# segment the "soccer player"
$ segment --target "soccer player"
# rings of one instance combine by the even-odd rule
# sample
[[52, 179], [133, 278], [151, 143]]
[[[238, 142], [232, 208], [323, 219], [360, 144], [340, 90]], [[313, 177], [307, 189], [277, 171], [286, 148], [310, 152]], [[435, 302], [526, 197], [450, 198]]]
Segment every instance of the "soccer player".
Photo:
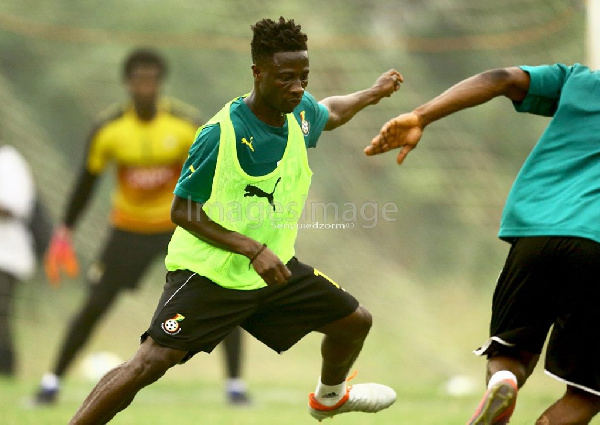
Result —
[[360, 384], [345, 386], [348, 372], [359, 354], [372, 322], [371, 315], [357, 300], [324, 274], [296, 258], [294, 248], [298, 221], [309, 189], [312, 173], [307, 162], [307, 147], [314, 147], [323, 129], [331, 130], [345, 123], [361, 110], [398, 91], [402, 77], [395, 69], [383, 73], [370, 88], [347, 95], [327, 98], [318, 103], [306, 90], [309, 74], [307, 37], [295, 22], [281, 17], [276, 21], [264, 19], [252, 26], [253, 38], [251, 43], [253, 88], [250, 94], [233, 99], [199, 130], [175, 190], [171, 217], [178, 226], [170, 243], [166, 260], [167, 282], [153, 318], [134, 357], [106, 374], [86, 399], [73, 418], [70, 424], [96, 424], [108, 422], [115, 414], [128, 406], [140, 389], [156, 381], [172, 366], [186, 361], [199, 351], [210, 352], [231, 330], [240, 325], [256, 338], [277, 352], [284, 352], [312, 330], [323, 333], [321, 375], [314, 393], [309, 394], [309, 413], [318, 420], [352, 411], [375, 412], [390, 406], [397, 396], [392, 389], [381, 384]]
[[[63, 223], [55, 232], [46, 257], [46, 270], [51, 283], [58, 284], [62, 270], [76, 275], [77, 263], [71, 240], [76, 222], [90, 199], [96, 182], [109, 163], [116, 164], [117, 184], [113, 199], [110, 233], [99, 261], [93, 266], [88, 274], [89, 291], [86, 300], [71, 321], [52, 371], [44, 375], [35, 399], [35, 404], [50, 404], [56, 401], [59, 390], [59, 380], [64, 376], [76, 355], [86, 343], [99, 322], [123, 291], [136, 289], [142, 276], [152, 261], [165, 253], [175, 226], [170, 217], [172, 193], [198, 126], [196, 111], [178, 101], [161, 97], [160, 90], [167, 72], [167, 64], [159, 54], [149, 49], [137, 49], [126, 58], [123, 68], [123, 77], [130, 99], [127, 103], [111, 108], [91, 132], [84, 165], [68, 203]], [[244, 381], [240, 378], [241, 333], [240, 329], [232, 329], [232, 333], [225, 339], [227, 374], [226, 390], [229, 403], [245, 404], [248, 400]]]
[[571, 66], [556, 64], [540, 66], [526, 66], [489, 70], [462, 81], [432, 100], [387, 122], [364, 152], [369, 156], [400, 148], [396, 161], [401, 164], [418, 143], [425, 128], [433, 122], [458, 111], [484, 103], [498, 96], [508, 97], [517, 111], [552, 117], [549, 124], [523, 165], [511, 189], [504, 210], [498, 237], [512, 244], [493, 296], [490, 338], [476, 353], [487, 356], [488, 389], [468, 424], [507, 424], [516, 405], [517, 389], [523, 386], [537, 364], [546, 337], [552, 327], [545, 360], [545, 373], [566, 385], [565, 394], [542, 413], [536, 424], [588, 424], [600, 409], [600, 310], [597, 305], [600, 291], [600, 74], [578, 64]]

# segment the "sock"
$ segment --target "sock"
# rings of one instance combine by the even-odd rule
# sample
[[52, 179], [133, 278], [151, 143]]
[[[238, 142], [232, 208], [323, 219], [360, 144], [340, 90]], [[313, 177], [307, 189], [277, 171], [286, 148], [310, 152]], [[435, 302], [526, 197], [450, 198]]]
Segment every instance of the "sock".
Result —
[[59, 386], [59, 380], [58, 376], [52, 373], [47, 373], [43, 375], [41, 382], [41, 387], [46, 390], [58, 390]]
[[315, 397], [319, 403], [325, 406], [332, 406], [336, 404], [346, 393], [346, 383], [345, 379], [342, 383], [335, 385], [326, 385], [321, 382], [320, 378], [315, 391]]
[[507, 370], [500, 370], [502, 371], [495, 372], [490, 379], [488, 383], [488, 389], [490, 388], [497, 383], [504, 380], [511, 380], [516, 385], [518, 385], [517, 379], [515, 375], [511, 372]]
[[247, 387], [246, 383], [243, 379], [237, 378], [229, 378], [226, 382], [226, 389], [227, 393], [245, 393], [247, 389]]

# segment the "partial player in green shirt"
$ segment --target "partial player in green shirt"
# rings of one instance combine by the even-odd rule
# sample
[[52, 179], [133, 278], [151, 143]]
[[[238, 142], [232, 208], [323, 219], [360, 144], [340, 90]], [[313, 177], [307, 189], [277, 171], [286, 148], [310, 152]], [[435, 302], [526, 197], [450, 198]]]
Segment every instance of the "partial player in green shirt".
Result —
[[165, 262], [169, 271], [163, 293], [151, 323], [136, 354], [130, 361], [108, 373], [98, 384], [79, 409], [70, 424], [104, 423], [129, 404], [139, 390], [157, 380], [172, 366], [186, 361], [198, 352], [209, 352], [238, 325], [275, 351], [284, 352], [309, 333], [315, 331], [324, 335], [321, 347], [322, 365], [316, 391], [309, 395], [309, 413], [318, 420], [353, 411], [376, 412], [390, 406], [397, 399], [394, 390], [381, 384], [346, 385], [349, 371], [360, 352], [372, 324], [371, 313], [337, 283], [316, 269], [297, 260], [294, 248], [298, 221], [313, 177], [307, 159], [307, 147], [315, 146], [321, 130], [331, 130], [344, 124], [363, 108], [376, 103], [399, 89], [402, 77], [395, 69], [384, 72], [371, 87], [351, 94], [328, 97], [317, 104], [305, 90], [309, 77], [307, 37], [295, 22], [282, 17], [275, 21], [265, 18], [252, 26], [253, 38], [251, 43], [253, 87], [251, 92], [228, 103], [199, 131], [177, 186], [171, 217], [178, 226], [171, 240]]
[[489, 340], [475, 353], [487, 356], [488, 389], [468, 424], [507, 424], [515, 407], [518, 388], [522, 387], [536, 366], [547, 336], [551, 329], [545, 361], [545, 373], [566, 385], [566, 393], [539, 417], [537, 424], [588, 424], [600, 409], [600, 310], [597, 306], [600, 295], [600, 74], [582, 65], [554, 65], [514, 67], [487, 71], [462, 81], [432, 100], [387, 122], [365, 151], [369, 156], [400, 148], [396, 161], [401, 164], [418, 143], [425, 128], [433, 122], [458, 111], [481, 104], [500, 96], [510, 98], [516, 110], [552, 118], [522, 167], [513, 185], [504, 209], [499, 236], [512, 244], [510, 252], [497, 282], [493, 300]]

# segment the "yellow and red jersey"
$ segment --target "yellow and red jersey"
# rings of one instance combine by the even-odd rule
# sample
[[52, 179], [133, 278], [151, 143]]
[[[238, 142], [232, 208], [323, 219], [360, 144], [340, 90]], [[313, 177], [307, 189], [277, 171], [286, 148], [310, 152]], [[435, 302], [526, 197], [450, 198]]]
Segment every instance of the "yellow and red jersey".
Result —
[[143, 233], [154, 233], [168, 231], [175, 227], [170, 218], [170, 212], [173, 196], [173, 192], [199, 123], [192, 117], [193, 111], [187, 111], [180, 105], [171, 100], [164, 99], [160, 102], [157, 114], [151, 121], [143, 121], [138, 118], [131, 104], [121, 107], [102, 120], [91, 135], [86, 161], [86, 168], [89, 173], [96, 175], [101, 173], [109, 164], [115, 163], [117, 175], [117, 184], [113, 193], [112, 202], [111, 222], [117, 228], [128, 231]]

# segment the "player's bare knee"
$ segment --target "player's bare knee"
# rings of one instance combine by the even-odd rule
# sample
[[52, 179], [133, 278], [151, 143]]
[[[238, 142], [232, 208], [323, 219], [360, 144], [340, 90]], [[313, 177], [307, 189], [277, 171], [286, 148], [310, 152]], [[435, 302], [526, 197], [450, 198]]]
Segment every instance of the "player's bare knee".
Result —
[[168, 369], [174, 365], [173, 363], [163, 356], [155, 356], [150, 353], [150, 355], [136, 356], [128, 362], [127, 366], [131, 375], [134, 376], [141, 381], [145, 383], [150, 383], [155, 381], [161, 377]]
[[330, 338], [351, 343], [357, 342], [362, 343], [368, 334], [372, 325], [372, 317], [370, 313], [365, 307], [359, 306], [356, 310], [347, 316], [330, 324], [326, 325], [318, 330], [326, 335]]
[[360, 336], [362, 339], [366, 338], [369, 333], [373, 324], [373, 317], [370, 312], [366, 308], [361, 305], [352, 314], [353, 318], [352, 322], [353, 326], [353, 331], [356, 336]]
[[148, 338], [140, 347], [137, 353], [129, 362], [129, 367], [133, 369], [133, 373], [144, 380], [153, 381], [161, 377], [166, 371], [180, 362], [183, 356], [183, 352], [162, 346]]

